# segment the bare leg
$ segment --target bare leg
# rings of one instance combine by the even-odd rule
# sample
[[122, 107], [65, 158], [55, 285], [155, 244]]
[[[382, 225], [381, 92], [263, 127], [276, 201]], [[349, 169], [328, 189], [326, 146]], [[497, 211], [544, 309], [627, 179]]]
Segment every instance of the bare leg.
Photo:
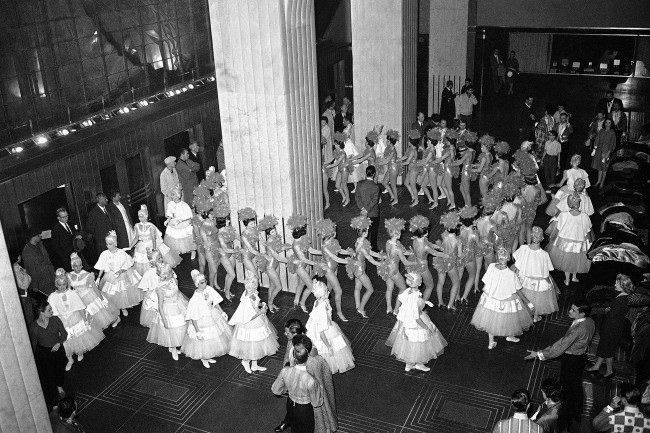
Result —
[[455, 309], [454, 304], [458, 295], [459, 290], [460, 286], [459, 273], [457, 267], [447, 272], [452, 282], [452, 285], [450, 293], [450, 297], [448, 305], [448, 309], [452, 310]]
[[233, 296], [230, 291], [232, 283], [235, 279], [236, 275], [234, 267], [235, 266], [234, 262], [234, 258], [221, 257], [221, 265], [223, 266], [227, 273], [225, 280], [224, 291], [226, 299], [230, 300]]
[[393, 278], [389, 278], [386, 283], [387, 287], [386, 288], [386, 295], [385, 293], [386, 301], [386, 310], [387, 314], [389, 314], [393, 311], [392, 304], [392, 295], [394, 287], [394, 283], [392, 279]]
[[312, 283], [310, 278], [306, 270], [302, 267], [298, 267], [296, 272], [302, 282], [306, 288], [301, 297], [302, 285], [300, 285], [300, 291], [297, 287], [296, 293], [294, 299], [294, 305], [298, 305], [299, 301], [303, 310], [306, 310], [305, 304], [308, 297], [312, 291]]
[[197, 247], [198, 257], [199, 272], [205, 275], [206, 258], [206, 254], [203, 248], [198, 249]]
[[475, 261], [475, 268], [474, 289], [474, 293], [478, 293], [479, 291], [479, 284], [480, 278], [483, 262], [484, 260], [482, 256], [481, 257], [477, 257]]
[[368, 276], [364, 273], [356, 280], [361, 283], [366, 290], [362, 298], [358, 308], [362, 316], [366, 317], [365, 308], [366, 305], [374, 291], [372, 284]]
[[257, 278], [258, 276], [258, 270], [254, 263], [248, 258], [244, 258], [243, 263], [245, 269], [245, 273], [248, 272], [254, 277]]
[[425, 290], [422, 297], [424, 301], [428, 301], [431, 295], [431, 294], [435, 287], [435, 285], [432, 274], [431, 273], [427, 268], [422, 274], [422, 279], [423, 283], [425, 286]]
[[464, 288], [464, 292], [462, 296], [461, 301], [467, 301], [468, 296], [472, 287], [474, 286], [475, 282], [475, 277], [478, 273], [475, 261], [472, 260], [466, 264], [465, 269], [467, 270], [468, 274], [467, 280]]
[[342, 311], [341, 300], [342, 302], [342, 289], [336, 275], [333, 271], [328, 271], [326, 274], [327, 279], [331, 286], [335, 296], [335, 304], [339, 318], [343, 321], [347, 321]]
[[218, 284], [217, 277], [217, 273], [219, 262], [215, 261], [214, 257], [209, 257], [211, 258], [207, 258], [207, 261], [209, 273], [209, 279], [210, 283], [215, 289], [220, 290], [221, 290], [220, 286]]
[[452, 178], [450, 174], [446, 173], [445, 172], [443, 179], [443, 187], [445, 190], [450, 208], [454, 208], [456, 206], [455, 203], [455, 199], [452, 187]]
[[436, 288], [437, 295], [438, 301], [438, 307], [442, 307], [444, 306], [443, 297], [443, 289], [446, 278], [447, 273], [446, 272], [438, 271], [438, 280]]
[[390, 186], [392, 193], [393, 198], [393, 202], [398, 203], [397, 184], [398, 170], [389, 170], [390, 176]]
[[282, 288], [281, 282], [277, 271], [273, 268], [267, 270], [267, 275], [269, 279], [270, 285], [268, 295], [268, 304], [269, 308], [274, 310], [278, 308], [274, 303], [275, 298]]
[[437, 174], [433, 168], [429, 169], [429, 186], [431, 187], [433, 195], [433, 203], [431, 207], [431, 209], [437, 207], [438, 205], [438, 197], [439, 199], [438, 190]]
[[330, 201], [328, 189], [328, 183], [329, 179], [327, 174], [325, 170], [323, 170], [322, 177], [322, 182], [323, 194], [325, 202], [325, 206], [324, 209], [328, 209], [330, 206]]

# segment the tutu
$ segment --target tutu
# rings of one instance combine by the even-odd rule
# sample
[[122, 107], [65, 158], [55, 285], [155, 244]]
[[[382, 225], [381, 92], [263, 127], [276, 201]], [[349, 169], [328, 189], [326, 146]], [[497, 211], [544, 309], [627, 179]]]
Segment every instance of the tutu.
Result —
[[151, 290], [144, 293], [144, 297], [141, 308], [140, 317], [139, 321], [142, 326], [150, 328], [158, 319], [158, 297], [155, 290]]
[[124, 309], [132, 307], [141, 302], [143, 297], [142, 291], [137, 288], [139, 282], [141, 277], [134, 268], [130, 268], [117, 277], [112, 272], [108, 271], [105, 273], [100, 282], [100, 288], [103, 293], [110, 303], [119, 309]]
[[89, 351], [98, 345], [105, 337], [103, 333], [100, 329], [90, 325], [83, 318], [82, 314], [78, 311], [75, 311], [66, 316], [59, 316], [68, 334], [66, 341], [63, 343], [66, 354], [69, 357], [75, 354], [80, 355]]
[[[147, 341], [168, 348], [181, 346], [185, 337], [187, 330], [187, 323], [185, 320], [185, 312], [187, 307], [188, 301], [183, 294], [179, 292], [175, 284], [171, 285], [167, 284], [164, 288], [165, 296], [162, 307], [163, 311], [159, 313], [157, 319], [152, 325], [147, 336]], [[165, 329], [162, 318], [159, 314], [164, 314], [170, 327]]]
[[258, 360], [266, 356], [270, 356], [277, 352], [279, 345], [277, 338], [276, 330], [265, 315], [260, 315], [251, 321], [235, 325], [228, 353], [233, 357], [244, 360]]
[[224, 355], [229, 352], [232, 334], [232, 330], [226, 321], [216, 309], [213, 309], [215, 313], [212, 317], [199, 319], [197, 322], [201, 330], [202, 339], [199, 339], [195, 329], [193, 325], [189, 325], [187, 335], [181, 347], [181, 351], [187, 356], [195, 360], [204, 359], [208, 359]]
[[91, 326], [103, 330], [115, 322], [119, 315], [119, 309], [102, 297], [100, 293], [96, 288], [94, 284], [94, 275], [82, 270], [79, 274], [73, 273], [68, 274], [71, 285], [80, 297], [86, 307], [89, 317], [88, 321]]
[[525, 296], [534, 306], [536, 314], [541, 315], [551, 314], [559, 310], [557, 299], [555, 284], [550, 276], [548, 278], [542, 279], [523, 277], [520, 274], [520, 278], [523, 287], [522, 289]]
[[[403, 322], [398, 320], [394, 326], [386, 342], [386, 345], [392, 347], [391, 353], [399, 360], [408, 364], [415, 364], [420, 363], [425, 364], [431, 360], [436, 358], [443, 353], [447, 342], [432, 322], [427, 314], [423, 312], [419, 317], [429, 329], [417, 328], [405, 328]], [[428, 333], [431, 329], [432, 334]]]
[[470, 323], [478, 329], [489, 333], [496, 336], [510, 337], [520, 335], [533, 324], [533, 319], [530, 311], [521, 301], [519, 297], [515, 294], [508, 298], [501, 301], [490, 297], [485, 293], [483, 293], [478, 303]]
[[195, 245], [193, 236], [191, 235], [183, 237], [173, 237], [169, 232], [173, 229], [168, 228], [165, 234], [164, 243], [176, 254], [182, 254], [196, 250], [196, 245]]
[[336, 373], [343, 373], [355, 367], [354, 361], [354, 357], [352, 353], [350, 342], [335, 322], [331, 322], [329, 328], [324, 331], [325, 335], [330, 346], [326, 346], [321, 338], [320, 333], [314, 333], [310, 332], [308, 327], [307, 336], [311, 338], [320, 355], [327, 361], [333, 374]]
[[588, 240], [580, 242], [570, 240], [558, 236], [550, 246], [548, 252], [555, 269], [570, 273], [588, 273], [590, 269], [591, 263], [586, 254], [590, 244]]

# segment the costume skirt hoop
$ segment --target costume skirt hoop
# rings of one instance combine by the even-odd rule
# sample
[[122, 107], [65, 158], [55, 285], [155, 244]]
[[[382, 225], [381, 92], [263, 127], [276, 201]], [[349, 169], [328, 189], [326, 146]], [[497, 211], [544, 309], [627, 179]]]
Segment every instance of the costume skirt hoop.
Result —
[[501, 301], [491, 298], [483, 293], [478, 303], [470, 323], [478, 329], [493, 335], [506, 337], [520, 335], [533, 324], [533, 318], [530, 311], [521, 301], [517, 294], [512, 295], [511, 297]]
[[235, 325], [230, 345], [229, 354], [236, 358], [244, 360], [258, 360], [266, 356], [270, 356], [277, 352], [279, 345], [276, 330], [265, 315], [260, 315], [251, 321], [241, 324]]
[[549, 255], [555, 269], [570, 273], [589, 273], [591, 262], [587, 257], [587, 251], [590, 244], [588, 240], [579, 242], [557, 237], [548, 250]]
[[164, 347], [174, 348], [182, 345], [187, 331], [187, 323], [184, 317], [188, 302], [184, 295], [179, 292], [175, 301], [169, 301], [165, 300], [163, 303], [163, 313], [167, 320], [170, 327], [166, 329], [159, 314], [155, 323], [151, 326], [147, 337], [147, 341]]
[[140, 280], [141, 276], [134, 268], [130, 268], [118, 276], [111, 272], [106, 272], [100, 282], [99, 287], [109, 302], [119, 309], [124, 309], [132, 307], [136, 305], [142, 301], [143, 295], [142, 291], [137, 287]]
[[447, 342], [426, 313], [421, 313], [420, 318], [429, 329], [417, 328], [404, 328], [403, 322], [397, 321], [390, 334], [385, 345], [392, 347], [391, 353], [399, 360], [408, 364], [413, 364], [420, 363], [425, 364], [431, 360], [436, 358], [443, 353]]
[[63, 344], [66, 354], [69, 357], [75, 354], [79, 355], [88, 352], [98, 345], [105, 337], [102, 331], [98, 328], [89, 325], [83, 318], [79, 311], [76, 311], [66, 317], [61, 315], [60, 318], [68, 334], [66, 341]]

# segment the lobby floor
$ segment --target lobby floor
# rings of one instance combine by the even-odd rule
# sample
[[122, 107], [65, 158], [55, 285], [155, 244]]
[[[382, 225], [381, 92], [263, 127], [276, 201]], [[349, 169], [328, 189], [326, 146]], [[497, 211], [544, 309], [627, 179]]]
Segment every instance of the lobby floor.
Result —
[[[523, 361], [526, 350], [542, 348], [562, 335], [570, 323], [566, 312], [579, 286], [563, 289], [561, 311], [535, 324], [516, 345], [501, 339], [495, 350], [487, 351], [487, 336], [469, 324], [478, 296], [473, 294], [470, 304], [456, 312], [429, 308], [428, 314], [450, 344], [444, 354], [429, 364], [431, 372], [404, 371], [404, 364], [392, 357], [384, 343], [395, 321], [394, 316], [385, 314], [384, 284], [369, 265], [369, 273], [375, 289], [367, 308], [370, 319], [363, 319], [355, 313], [351, 282], [343, 272], [339, 273], [344, 292], [344, 310], [350, 322], [339, 324], [352, 343], [356, 366], [352, 371], [334, 375], [340, 432], [361, 433], [489, 432], [497, 420], [510, 415], [509, 396], [514, 389], [526, 386], [537, 400], [542, 399], [538, 388], [545, 377], [558, 374], [559, 362]], [[273, 395], [270, 386], [281, 367], [286, 341], [282, 333], [284, 321], [295, 316], [306, 322], [307, 314], [292, 308], [292, 295], [284, 292], [276, 299], [281, 311], [268, 316], [279, 331], [281, 351], [259, 363], [269, 369], [265, 372], [248, 375], [234, 357], [223, 356], [209, 369], [183, 355], [174, 362], [166, 349], [146, 342], [147, 330], [138, 324], [139, 308], [130, 309], [129, 317], [114, 330], [107, 330], [107, 338], [68, 373], [66, 387], [78, 399], [80, 420], [92, 433], [133, 432], [186, 433], [225, 432], [271, 432], [284, 416], [284, 400]], [[595, 410], [608, 402], [616, 384], [632, 378], [633, 372], [620, 352], [615, 363], [616, 377], [612, 382], [593, 382], [585, 378], [583, 383], [586, 394], [582, 431], [588, 432], [588, 420]], [[359, 212], [353, 204], [342, 209], [339, 197], [332, 194], [332, 207], [325, 214], [338, 224], [338, 238], [344, 248], [353, 244], [355, 236], [348, 221]], [[400, 189], [400, 200], [404, 207], [392, 208], [386, 203], [382, 203], [382, 217], [398, 216], [407, 218], [418, 212], [429, 216], [435, 226], [431, 238], [438, 236], [440, 229], [436, 224], [445, 202], [434, 212], [428, 210], [424, 203], [413, 209], [408, 207], [409, 199], [405, 189]], [[189, 279], [190, 262], [188, 257], [176, 270], [182, 291], [190, 297], [194, 288]], [[235, 304], [223, 301], [224, 310], [231, 316]], [[385, 229], [380, 231], [380, 246], [386, 239]], [[242, 288], [239, 284], [233, 292], [240, 295]], [[403, 240], [407, 247], [410, 242], [405, 235]], [[597, 346], [597, 338], [592, 345], [592, 353]]]

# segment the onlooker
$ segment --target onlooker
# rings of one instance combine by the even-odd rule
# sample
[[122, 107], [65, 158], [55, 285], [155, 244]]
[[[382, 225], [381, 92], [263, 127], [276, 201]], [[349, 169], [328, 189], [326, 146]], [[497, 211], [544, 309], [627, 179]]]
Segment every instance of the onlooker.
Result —
[[557, 132], [552, 130], [548, 134], [549, 138], [545, 143], [542, 158], [542, 162], [544, 173], [544, 183], [547, 193], [550, 193], [550, 187], [555, 184], [556, 175], [560, 168], [560, 156], [562, 148], [560, 143], [557, 139]]
[[627, 134], [627, 130], [628, 122], [626, 113], [622, 109], [622, 105], [617, 102], [615, 102], [610, 113], [614, 128], [617, 135], [617, 142], [619, 143], [625, 138]]
[[599, 100], [596, 106], [596, 112], [599, 113], [609, 114], [612, 111], [614, 103], [618, 103], [623, 108], [623, 103], [619, 98], [615, 98], [613, 90], [608, 90], [606, 93], [606, 97]]
[[54, 269], [49, 256], [42, 242], [41, 235], [41, 230], [36, 228], [31, 228], [28, 232], [28, 241], [22, 251], [21, 255], [25, 269], [31, 278], [31, 282], [30, 289], [48, 295], [54, 291]]
[[380, 191], [379, 187], [374, 180], [376, 172], [374, 165], [366, 167], [366, 179], [358, 182], [355, 197], [356, 206], [361, 210], [365, 209], [367, 216], [371, 219], [371, 224], [369, 228], [369, 239], [373, 250], [377, 251], [377, 239], [379, 227], [379, 207]]
[[450, 126], [454, 118], [456, 117], [455, 112], [455, 105], [454, 100], [456, 95], [453, 89], [454, 85], [453, 81], [447, 81], [446, 85], [442, 92], [440, 104], [440, 116], [446, 120]]
[[615, 149], [617, 140], [616, 133], [613, 129], [611, 119], [604, 119], [603, 126], [596, 134], [593, 145], [593, 157], [591, 165], [592, 168], [598, 171], [598, 177], [595, 186], [603, 188], [608, 168], [609, 168], [611, 156]]
[[518, 112], [516, 115], [516, 124], [518, 129], [520, 141], [531, 141], [534, 137], [534, 125], [536, 119], [533, 110], [533, 97], [529, 96], [524, 100], [524, 104], [520, 107]]
[[472, 118], [474, 106], [478, 104], [478, 101], [476, 97], [473, 93], [474, 90], [472, 86], [469, 86], [463, 94], [456, 96], [455, 101], [455, 109], [456, 117], [461, 121], [466, 123], [467, 128], [471, 129], [472, 123]]
[[540, 406], [536, 413], [531, 417], [536, 423], [542, 427], [544, 433], [560, 433], [565, 431], [564, 426], [565, 422], [563, 418], [563, 409], [561, 401], [562, 390], [561, 386], [556, 378], [551, 377], [543, 380], [541, 386], [541, 391], [544, 401]]
[[52, 425], [52, 433], [85, 433], [86, 431], [82, 424], [76, 419], [77, 411], [77, 405], [75, 401], [72, 397], [65, 397], [58, 402], [57, 409], [51, 412], [50, 417], [50, 421]]
[[518, 389], [511, 395], [511, 404], [514, 410], [514, 414], [513, 417], [499, 421], [495, 426], [492, 433], [509, 433], [513, 432], [522, 433], [543, 433], [542, 428], [528, 417], [527, 412], [530, 402], [530, 395], [528, 391], [524, 389]]
[[492, 56], [490, 58], [490, 74], [492, 79], [493, 85], [493, 90], [495, 94], [499, 94], [504, 83], [505, 77], [505, 67], [502, 59], [499, 54], [499, 50], [495, 49]]
[[30, 294], [29, 288], [31, 283], [31, 278], [25, 269], [21, 266], [22, 260], [20, 253], [15, 252], [10, 254], [13, 272], [17, 286], [17, 288], [25, 322], [28, 326], [34, 321], [34, 309], [33, 300]]
[[505, 80], [508, 88], [507, 95], [513, 95], [514, 82], [519, 72], [519, 64], [516, 55], [515, 51], [510, 51], [510, 54], [506, 60], [506, 75]]
[[[568, 113], [564, 112], [560, 114], [559, 121], [554, 125], [554, 129], [557, 133], [558, 140], [562, 146], [562, 159], [568, 158], [568, 155], [580, 154], [579, 149], [574, 149], [570, 142], [569, 142], [571, 134], [573, 133], [573, 126], [569, 122], [569, 117]], [[566, 161], [561, 161], [561, 166], [567, 166]]]
[[180, 182], [178, 174], [176, 170], [176, 157], [172, 156], [167, 156], [164, 160], [166, 167], [162, 171], [160, 175], [160, 189], [164, 199], [164, 211], [166, 212], [168, 203], [173, 200], [173, 192], [176, 188], [180, 188]]
[[183, 195], [183, 201], [192, 207], [194, 189], [198, 184], [198, 180], [197, 173], [200, 167], [200, 166], [189, 158], [189, 150], [185, 148], [181, 150], [181, 151], [178, 163], [176, 164], [176, 168]]
[[53, 251], [54, 257], [52, 257], [54, 264], [57, 268], [63, 268], [67, 271], [71, 270], [69, 258], [74, 249], [73, 244], [75, 237], [75, 235], [68, 223], [69, 217], [68, 211], [62, 207], [56, 210], [57, 223], [52, 227], [51, 232], [52, 237], [51, 246]]
[[109, 215], [113, 221], [113, 225], [117, 235], [118, 243], [118, 248], [127, 248], [132, 244], [135, 234], [131, 217], [131, 210], [130, 206], [122, 204], [121, 199], [121, 195], [119, 191], [113, 191], [111, 194], [111, 201], [106, 205]]
[[637, 387], [630, 383], [622, 383], [620, 387], [619, 395], [614, 397], [609, 405], [604, 408], [593, 420], [593, 427], [600, 432], [644, 433], [650, 432], [650, 418], [644, 415], [639, 408], [641, 401], [641, 393]]
[[472, 86], [472, 81], [470, 78], [466, 78], [464, 82], [464, 85], [461, 87], [460, 94], [465, 93], [467, 88], [470, 86]]
[[[106, 249], [105, 238], [110, 230], [115, 230], [114, 222], [109, 213], [107, 208], [108, 200], [104, 193], [98, 193], [96, 196], [96, 205], [89, 211], [87, 221], [86, 228], [93, 238], [97, 256]], [[53, 270], [49, 275], [53, 275]]]
[[426, 127], [425, 116], [423, 112], [419, 112], [418, 111], [416, 120], [411, 124], [411, 129], [419, 130], [421, 137], [425, 137]]
[[29, 327], [31, 343], [42, 388], [48, 410], [52, 410], [58, 399], [64, 396], [64, 377], [67, 360], [63, 344], [67, 338], [67, 332], [60, 318], [53, 315], [53, 309], [46, 300], [42, 300], [35, 305], [39, 316]]
[[199, 168], [197, 172], [197, 178], [199, 183], [205, 179], [205, 175], [204, 154], [200, 150], [199, 144], [195, 141], [189, 144], [189, 159], [199, 165]]

